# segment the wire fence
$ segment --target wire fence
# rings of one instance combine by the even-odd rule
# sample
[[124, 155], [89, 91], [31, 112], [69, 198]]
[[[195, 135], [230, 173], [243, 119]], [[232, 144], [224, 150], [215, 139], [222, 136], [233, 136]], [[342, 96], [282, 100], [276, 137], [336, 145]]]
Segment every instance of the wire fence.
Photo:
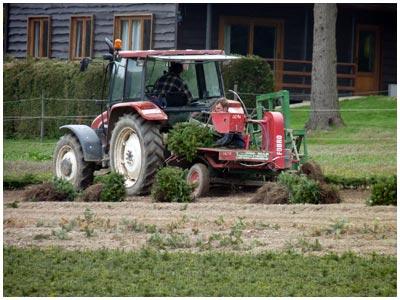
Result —
[[59, 136], [59, 127], [66, 124], [81, 124], [90, 125], [92, 120], [99, 114], [104, 106], [105, 101], [96, 99], [74, 99], [46, 98], [42, 96], [41, 98], [23, 99], [19, 99], [8, 101], [3, 101], [3, 126], [5, 137], [34, 137], [39, 135], [42, 141], [46, 137], [55, 137]]
[[[3, 101], [3, 108], [4, 112], [3, 119], [3, 124], [5, 137], [35, 137], [40, 136], [41, 142], [46, 137], [53, 138], [59, 136], [59, 127], [66, 124], [81, 124], [90, 125], [93, 119], [101, 113], [105, 106], [106, 100], [92, 99], [71, 99], [49, 98], [39, 97], [41, 98], [21, 99], [9, 101]], [[346, 109], [319, 109], [317, 110], [299, 106], [301, 107], [293, 107], [292, 112], [334, 112], [338, 111], [342, 113], [378, 113], [397, 112], [396, 108], [391, 109], [387, 108], [368, 108]], [[241, 95], [248, 95], [257, 96], [263, 94], [257, 93], [238, 93]], [[365, 124], [357, 124], [353, 122], [351, 126], [365, 126]], [[249, 112], [255, 113], [255, 108], [248, 108]], [[386, 91], [375, 91], [380, 94]], [[382, 138], [371, 139], [372, 140], [382, 140]]]
[[[373, 95], [383, 95], [387, 96], [389, 91], [387, 90], [380, 90], [376, 91], [361, 92], [351, 93], [341, 93], [329, 94], [325, 93], [324, 96], [329, 96], [333, 95], [339, 97], [339, 98], [346, 97], [366, 96]], [[301, 97], [306, 99], [310, 99], [312, 95], [311, 93], [301, 93], [291, 92], [290, 95], [292, 97]], [[244, 95], [255, 96], [262, 95], [258, 93], [253, 93], [239, 92], [240, 95]]]

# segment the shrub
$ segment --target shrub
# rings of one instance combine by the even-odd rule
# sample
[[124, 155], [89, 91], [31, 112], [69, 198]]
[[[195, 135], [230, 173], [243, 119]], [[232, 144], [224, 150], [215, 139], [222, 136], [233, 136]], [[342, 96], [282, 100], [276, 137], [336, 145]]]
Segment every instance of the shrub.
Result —
[[[3, 89], [4, 107], [4, 117], [30, 116], [41, 117], [41, 97], [47, 98], [45, 102], [45, 117], [97, 115], [101, 111], [92, 101], [58, 101], [53, 99], [101, 99], [103, 80], [103, 61], [93, 60], [86, 72], [79, 72], [79, 62], [53, 59], [24, 59], [22, 60], [11, 60], [3, 65], [3, 71], [4, 85]], [[4, 122], [4, 132], [6, 137], [27, 137], [38, 136], [40, 132], [40, 122], [34, 122], [30, 119], [18, 120], [12, 119]], [[58, 126], [70, 123], [82, 123], [89, 124], [91, 120], [78, 118], [74, 120], [70, 118], [45, 119], [45, 133], [47, 137], [55, 137], [59, 136]], [[19, 99], [32, 99], [28, 101], [19, 102]]]
[[186, 172], [179, 168], [173, 167], [166, 167], [161, 169], [160, 169], [156, 175], [155, 180], [152, 187], [151, 194], [152, 198], [156, 201], [163, 202], [191, 202], [193, 199], [191, 195], [193, 191], [193, 186], [189, 184], [186, 180]]
[[321, 193], [318, 182], [314, 181], [316, 180], [309, 179], [304, 175], [291, 174], [283, 172], [278, 177], [278, 182], [287, 187], [289, 191], [289, 203], [306, 203], [317, 204], [321, 203]]
[[99, 183], [103, 184], [100, 196], [100, 201], [109, 202], [114, 202], [123, 201], [124, 197], [125, 197], [126, 193], [124, 182], [125, 181], [124, 176], [115, 172], [111, 172], [111, 173], [101, 176], [95, 178], [95, 183]]
[[397, 176], [390, 176], [373, 185], [370, 198], [367, 200], [367, 204], [372, 206], [375, 205], [397, 205]]
[[[262, 58], [257, 56], [247, 56], [240, 59], [231, 61], [230, 63], [223, 66], [222, 71], [224, 79], [225, 90], [233, 89], [235, 84], [238, 84], [238, 93], [262, 94], [272, 92], [274, 89], [274, 78], [269, 63]], [[255, 108], [255, 103], [256, 95], [247, 95], [243, 94], [241, 97], [247, 107]]]
[[68, 201], [73, 201], [78, 194], [73, 186], [69, 181], [59, 178], [54, 177], [52, 181], [52, 183], [55, 189], [55, 191], [65, 195], [65, 200]]
[[168, 134], [167, 145], [168, 149], [176, 155], [185, 157], [190, 163], [196, 156], [198, 146], [199, 147], [210, 147], [213, 143], [213, 136], [212, 132], [208, 127], [204, 127], [196, 123], [184, 122], [175, 124], [172, 129]]

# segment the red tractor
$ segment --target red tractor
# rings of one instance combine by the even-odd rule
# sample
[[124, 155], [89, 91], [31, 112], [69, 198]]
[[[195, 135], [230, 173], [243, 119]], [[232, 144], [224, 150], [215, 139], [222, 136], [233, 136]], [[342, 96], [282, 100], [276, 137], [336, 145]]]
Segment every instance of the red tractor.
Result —
[[[85, 125], [65, 125], [60, 128], [66, 132], [57, 143], [54, 154], [54, 171], [56, 176], [70, 181], [77, 189], [83, 189], [92, 183], [94, 171], [104, 169], [122, 173], [125, 177], [125, 184], [128, 195], [148, 194], [158, 169], [166, 163], [176, 163], [180, 160], [174, 156], [170, 157], [165, 148], [164, 137], [175, 123], [189, 120], [193, 113], [209, 112], [216, 100], [225, 97], [220, 67], [221, 62], [237, 58], [225, 55], [222, 50], [170, 50], [120, 51], [120, 44], [117, 39], [115, 45], [106, 39], [110, 52], [103, 57], [110, 61], [106, 68], [110, 83], [107, 109], [94, 119], [90, 127]], [[304, 133], [299, 131], [294, 139], [293, 132], [289, 130], [283, 114], [279, 112], [265, 111], [262, 105], [257, 105], [258, 120], [254, 120], [248, 115], [242, 103], [237, 101], [229, 101], [228, 112], [211, 114], [216, 131], [221, 133], [245, 131], [245, 149], [203, 148], [198, 149], [198, 158], [190, 165], [186, 165], [190, 170], [187, 180], [199, 183], [195, 193], [198, 197], [207, 192], [210, 183], [231, 178], [243, 178], [243, 172], [253, 173], [256, 179], [263, 179], [271, 173], [276, 175], [277, 171], [291, 168], [300, 162], [301, 156], [297, 155]], [[172, 62], [179, 62], [185, 65], [185, 70], [182, 74], [195, 100], [190, 103], [173, 101], [174, 95], [166, 96], [167, 106], [162, 108], [155, 104], [154, 86], [157, 79], [165, 73]], [[282, 106], [288, 111], [288, 96], [283, 95], [285, 100]], [[257, 103], [262, 103], [265, 99], [260, 98]]]

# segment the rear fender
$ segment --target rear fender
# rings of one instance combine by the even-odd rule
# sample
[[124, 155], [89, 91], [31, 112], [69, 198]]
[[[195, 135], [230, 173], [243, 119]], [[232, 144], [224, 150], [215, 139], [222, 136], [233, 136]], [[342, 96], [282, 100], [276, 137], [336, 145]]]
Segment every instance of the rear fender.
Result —
[[86, 125], [65, 125], [60, 127], [61, 130], [66, 130], [73, 133], [78, 139], [82, 149], [85, 162], [86, 161], [101, 162], [102, 158], [102, 147], [100, 139], [96, 133], [93, 129]]
[[[140, 101], [138, 102], [123, 102], [113, 105], [111, 109], [109, 114], [108, 127], [108, 132], [111, 133], [115, 125], [119, 118], [125, 114], [132, 113], [137, 113], [144, 119], [149, 121], [162, 122], [168, 120], [167, 114], [156, 105], [154, 103], [147, 101]], [[108, 136], [111, 137], [110, 133]]]

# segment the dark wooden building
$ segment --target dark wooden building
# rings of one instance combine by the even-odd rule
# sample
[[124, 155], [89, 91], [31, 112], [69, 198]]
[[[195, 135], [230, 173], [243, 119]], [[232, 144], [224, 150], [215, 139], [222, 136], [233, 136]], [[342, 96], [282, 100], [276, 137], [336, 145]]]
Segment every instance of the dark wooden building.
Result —
[[[87, 56], [96, 57], [102, 55], [106, 49], [104, 38], [122, 38], [125, 49], [202, 49], [217, 48], [224, 49], [228, 53], [260, 55], [269, 61], [275, 73], [276, 89], [285, 88], [291, 90], [293, 95], [310, 93], [313, 32], [313, 4], [220, 4], [170, 3], [158, 4], [154, 3], [140, 4], [13, 4], [3, 4], [5, 27], [4, 53], [19, 58], [29, 56], [71, 59], [77, 59]], [[396, 40], [397, 12], [397, 4], [338, 4], [337, 31], [336, 39], [337, 43], [338, 87], [340, 93], [349, 94], [367, 94], [388, 91], [388, 84], [396, 84], [397, 48]]]
[[[254, 54], [261, 56], [269, 60], [275, 71], [276, 85], [277, 89], [284, 88], [303, 93], [309, 93], [310, 89], [313, 34], [313, 4], [183, 4], [179, 6], [181, 18], [178, 29], [178, 48], [204, 48], [209, 44], [213, 48], [223, 48], [227, 53]], [[338, 4], [337, 28], [336, 32], [339, 93], [346, 93], [361, 94], [388, 90], [388, 84], [396, 84], [397, 49], [396, 44], [397, 4]], [[212, 26], [207, 27], [207, 17]]]
[[99, 57], [107, 51], [107, 47], [104, 41], [105, 36], [111, 39], [118, 37], [124, 39], [123, 49], [171, 49], [177, 47], [176, 42], [177, 23], [176, 19], [178, 7], [175, 3], [155, 4], [108, 4], [104, 3], [94, 4], [87, 3], [83, 4], [74, 3], [56, 4], [52, 3], [18, 4], [3, 4], [3, 11], [7, 11], [7, 17], [8, 21], [5, 27], [5, 35], [7, 47], [5, 53], [18, 58], [29, 56], [41, 57], [78, 59], [84, 57]]

